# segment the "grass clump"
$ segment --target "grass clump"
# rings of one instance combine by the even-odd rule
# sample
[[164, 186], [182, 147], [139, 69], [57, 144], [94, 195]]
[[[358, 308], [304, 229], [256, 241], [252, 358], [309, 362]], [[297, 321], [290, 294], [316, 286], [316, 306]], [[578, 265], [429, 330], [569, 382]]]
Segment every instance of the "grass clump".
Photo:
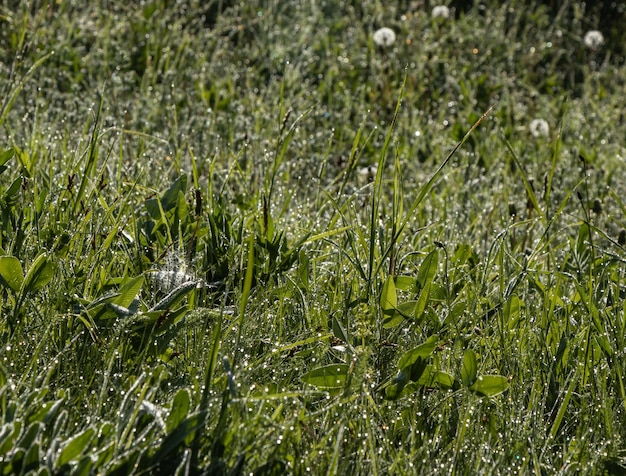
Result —
[[418, 4], [245, 2], [149, 1], [119, 5], [67, 1], [8, 3], [0, 8], [0, 356], [0, 473], [7, 474], [296, 474], [582, 473], [619, 474], [624, 471], [624, 250], [626, 227], [622, 170], [624, 126], [621, 103], [624, 69], [618, 30], [605, 27], [603, 43], [585, 44], [585, 34], [607, 24], [582, 2], [564, 2], [556, 12], [540, 4], [484, 2], [467, 9], [436, 10]]

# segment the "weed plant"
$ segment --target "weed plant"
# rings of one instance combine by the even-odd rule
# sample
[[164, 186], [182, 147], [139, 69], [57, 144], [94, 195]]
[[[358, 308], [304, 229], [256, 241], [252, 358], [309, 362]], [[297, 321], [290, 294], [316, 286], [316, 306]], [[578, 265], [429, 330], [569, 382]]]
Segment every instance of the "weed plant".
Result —
[[550, 9], [539, 2], [477, 2], [469, 9], [432, 12], [430, 2], [218, 2], [151, 0], [127, 2], [33, 1], [0, 3], [0, 474], [623, 474], [626, 470], [625, 289], [626, 206], [623, 33], [618, 27], [603, 31], [604, 43], [586, 46], [584, 34], [608, 24], [583, 2], [565, 1]]

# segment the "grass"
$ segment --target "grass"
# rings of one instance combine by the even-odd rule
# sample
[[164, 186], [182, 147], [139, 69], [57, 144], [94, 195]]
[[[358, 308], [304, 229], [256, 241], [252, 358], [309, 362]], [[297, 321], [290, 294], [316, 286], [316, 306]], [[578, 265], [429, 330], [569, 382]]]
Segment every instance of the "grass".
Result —
[[[626, 470], [624, 357], [626, 208], [624, 204], [623, 31], [607, 27], [601, 48], [586, 48], [584, 34], [607, 23], [580, 2], [564, 2], [555, 12], [536, 2], [486, 2], [447, 18], [433, 18], [421, 3], [384, 7], [378, 2], [215, 2], [150, 0], [123, 5], [63, 1], [4, 2], [0, 9], [0, 474], [623, 474]], [[394, 45], [375, 45], [372, 33], [384, 25], [397, 33]], [[533, 135], [528, 127], [534, 118], [547, 121], [548, 135]]]

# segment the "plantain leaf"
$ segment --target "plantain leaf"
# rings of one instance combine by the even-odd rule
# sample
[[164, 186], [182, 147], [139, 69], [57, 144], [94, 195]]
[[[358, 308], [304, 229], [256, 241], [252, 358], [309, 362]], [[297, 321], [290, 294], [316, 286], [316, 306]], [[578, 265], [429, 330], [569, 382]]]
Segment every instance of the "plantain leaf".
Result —
[[392, 276], [388, 276], [383, 286], [380, 299], [380, 305], [382, 310], [385, 315], [393, 315], [396, 309], [397, 305], [397, 295], [393, 277]]
[[144, 281], [144, 276], [137, 276], [139, 277], [132, 278], [125, 282], [120, 288], [118, 292], [119, 293], [114, 300], [113, 304], [127, 308], [129, 307], [135, 298], [139, 293], [143, 285]]
[[10, 256], [0, 256], [0, 283], [7, 287], [8, 287], [15, 291], [19, 291], [20, 290], [24, 280], [22, 267], [20, 262], [16, 257]]
[[349, 366], [345, 364], [332, 364], [312, 370], [301, 376], [301, 380], [305, 383], [315, 386], [321, 389], [325, 389], [342, 388], [346, 382]]
[[428, 283], [432, 283], [438, 267], [439, 263], [439, 256], [438, 251], [439, 250], [435, 249], [428, 254], [422, 263], [419, 270], [417, 278], [420, 288], [424, 288]]
[[82, 454], [91, 442], [95, 433], [95, 428], [88, 428], [88, 429], [72, 437], [63, 447], [60, 451], [55, 463], [56, 467], [60, 468], [74, 460]]
[[433, 335], [427, 341], [420, 345], [403, 354], [398, 363], [398, 369], [403, 370], [411, 366], [419, 359], [427, 359], [433, 352], [436, 346], [438, 340], [437, 336]]
[[469, 390], [482, 396], [491, 397], [495, 396], [507, 390], [509, 386], [508, 380], [506, 377], [498, 375], [481, 375], [476, 380], [469, 388]]
[[437, 387], [437, 386], [443, 389], [451, 389], [454, 385], [454, 378], [449, 374], [445, 372], [436, 370], [434, 368], [432, 365], [428, 365], [424, 371], [421, 377], [417, 382], [419, 385], [424, 386], [430, 388]]
[[468, 349], [464, 353], [463, 364], [461, 372], [461, 376], [462, 382], [464, 386], [469, 387], [476, 381], [477, 375], [477, 365], [476, 356], [473, 351]]
[[170, 412], [166, 422], [166, 428], [168, 433], [171, 433], [174, 429], [180, 425], [183, 420], [187, 417], [190, 406], [190, 396], [187, 389], [181, 388], [176, 394], [173, 399]]
[[39, 254], [31, 266], [26, 275], [22, 284], [22, 293], [35, 292], [39, 290], [51, 281], [54, 276], [54, 265], [48, 258], [48, 254], [44, 252]]
[[6, 170], [7, 168], [6, 163], [13, 157], [15, 153], [14, 149], [10, 148], [0, 153], [0, 174]]

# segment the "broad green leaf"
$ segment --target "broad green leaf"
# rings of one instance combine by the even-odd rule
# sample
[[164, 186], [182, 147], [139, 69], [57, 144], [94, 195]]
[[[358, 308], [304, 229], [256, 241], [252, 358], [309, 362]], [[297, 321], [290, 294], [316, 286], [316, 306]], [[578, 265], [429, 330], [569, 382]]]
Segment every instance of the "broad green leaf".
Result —
[[429, 298], [432, 281], [427, 281], [423, 288], [421, 289], [420, 294], [415, 307], [413, 317], [417, 323], [420, 321], [423, 315], [427, 305]]
[[72, 469], [72, 476], [89, 476], [95, 472], [92, 471], [94, 464], [93, 460], [90, 455], [84, 455], [80, 460]]
[[179, 222], [183, 222], [189, 215], [187, 202], [185, 198], [185, 194], [181, 191], [178, 195], [178, 199], [176, 207], [176, 217]]
[[332, 327], [333, 335], [345, 343], [349, 343], [349, 339], [346, 331], [344, 327], [338, 319], [334, 315], [332, 318]]
[[380, 305], [382, 310], [385, 315], [393, 315], [397, 306], [397, 295], [393, 277], [392, 276], [388, 276], [383, 286], [380, 299]]
[[171, 184], [169, 188], [162, 197], [161, 202], [164, 210], [167, 211], [175, 207], [177, 204], [180, 193], [185, 194], [187, 187], [187, 174], [182, 174]]
[[34, 413], [30, 414], [27, 418], [27, 423], [30, 424], [33, 422], [37, 422], [50, 423], [65, 402], [64, 398], [54, 401], [49, 401], [42, 404]]
[[461, 371], [461, 376], [462, 382], [464, 386], [469, 387], [476, 381], [477, 375], [477, 364], [476, 357], [475, 353], [471, 350], [467, 349], [464, 353], [462, 370]]
[[[415, 300], [406, 301], [398, 305], [393, 313], [384, 317], [383, 324], [383, 328], [390, 328], [398, 326], [406, 319], [415, 320], [418, 313], [420, 302]], [[419, 320], [422, 317], [424, 309], [419, 312]], [[425, 295], [428, 295], [427, 290]]]
[[315, 369], [301, 376], [301, 380], [305, 383], [315, 386], [322, 389], [326, 389], [339, 388], [343, 387], [347, 378], [349, 365], [344, 364], [333, 364]]
[[120, 288], [117, 295], [113, 301], [114, 304], [127, 308], [129, 307], [135, 298], [139, 293], [144, 283], [144, 276], [139, 276], [130, 279], [123, 284]]
[[410, 372], [410, 377], [409, 377], [411, 381], [418, 381], [423, 374], [427, 366], [425, 359], [419, 357], [408, 369]]
[[0, 174], [6, 170], [8, 168], [4, 165], [14, 156], [15, 152], [14, 149], [10, 148], [0, 154]]
[[417, 280], [421, 288], [424, 288], [427, 284], [432, 282], [437, 271], [439, 263], [438, 257], [439, 257], [437, 248], [428, 254], [422, 263], [422, 264], [418, 273]]
[[508, 323], [509, 327], [512, 328], [516, 327], [520, 312], [520, 301], [517, 295], [513, 294], [506, 302], [503, 307], [503, 314], [504, 322]]
[[413, 365], [418, 359], [427, 359], [433, 352], [436, 346], [438, 340], [437, 336], [433, 335], [427, 341], [422, 344], [403, 354], [398, 363], [398, 368], [402, 370]]
[[15, 291], [20, 291], [24, 279], [22, 267], [20, 262], [16, 257], [10, 256], [0, 256], [0, 282], [4, 285]]
[[383, 319], [383, 328], [387, 329], [391, 328], [396, 327], [402, 323], [406, 318], [399, 312], [395, 312], [390, 315], [386, 315]]
[[149, 199], [145, 201], [145, 205], [151, 217], [155, 220], [161, 219], [161, 207], [165, 213], [171, 210], [178, 204], [179, 192], [186, 193], [186, 185], [187, 179], [186, 175], [182, 175], [174, 181], [160, 199], [156, 198]]
[[168, 433], [170, 433], [187, 417], [190, 406], [190, 396], [188, 390], [183, 388], [177, 392], [172, 401], [171, 409], [166, 422], [166, 428]]
[[585, 223], [583, 223], [580, 228], [577, 238], [576, 250], [578, 255], [580, 256], [584, 255], [588, 251], [590, 247], [589, 243], [590, 231], [589, 226]]
[[22, 286], [22, 293], [35, 292], [39, 290], [51, 281], [54, 276], [54, 265], [49, 260], [46, 252], [39, 254], [39, 255], [32, 264], [25, 277]]
[[481, 375], [476, 380], [469, 388], [469, 390], [482, 396], [491, 397], [495, 396], [507, 390], [509, 386], [508, 380], [506, 377], [498, 375]]
[[449, 374], [445, 372], [435, 370], [432, 365], [428, 365], [424, 371], [421, 377], [417, 382], [419, 385], [431, 388], [437, 386], [443, 389], [451, 389], [454, 385], [454, 378]]
[[40, 434], [44, 427], [43, 423], [39, 421], [35, 421], [30, 424], [17, 443], [17, 447], [25, 448], [29, 448], [34, 442]]
[[5, 423], [0, 429], [0, 454], [7, 454], [14, 446], [15, 441], [20, 434], [22, 429], [23, 424], [21, 420], [17, 420], [10, 423]]
[[[101, 467], [110, 463], [113, 458], [115, 454], [115, 447], [116, 449], [115, 441], [111, 441], [99, 451], [94, 455], [96, 459], [95, 462], [96, 467]], [[102, 438], [98, 445], [99, 448], [103, 443]]]
[[385, 388], [385, 398], [389, 400], [396, 400], [400, 395], [402, 391], [409, 381], [409, 372], [400, 370], [396, 375], [391, 382], [392, 383]]
[[16, 151], [16, 156], [22, 167], [22, 172], [26, 174], [28, 177], [32, 177], [32, 163], [28, 153], [14, 146], [15, 153]]
[[11, 184], [4, 194], [4, 201], [8, 204], [14, 204], [17, 199], [17, 195], [19, 194], [23, 181], [22, 177], [17, 177]]
[[[10, 466], [14, 472], [14, 474], [19, 474], [22, 468], [24, 459], [25, 459], [26, 451], [22, 448], [17, 448], [12, 454], [10, 458]], [[6, 473], [9, 474], [11, 473]]]
[[180, 422], [177, 426], [164, 437], [159, 448], [152, 457], [152, 461], [156, 464], [160, 463], [173, 452], [181, 452], [183, 448], [189, 445], [193, 440], [196, 431], [202, 423], [203, 419], [200, 414], [195, 414]]
[[62, 447], [55, 463], [57, 468], [60, 468], [74, 460], [84, 452], [90, 443], [94, 436], [95, 432], [95, 428], [89, 428], [84, 431], [74, 436]]
[[28, 449], [25, 454], [22, 465], [22, 474], [29, 474], [30, 470], [34, 473], [41, 465], [41, 460], [40, 447], [38, 443], [33, 443]]
[[415, 288], [416, 284], [416, 278], [412, 276], [395, 276], [395, 285], [397, 289], [404, 291], [409, 291]]

